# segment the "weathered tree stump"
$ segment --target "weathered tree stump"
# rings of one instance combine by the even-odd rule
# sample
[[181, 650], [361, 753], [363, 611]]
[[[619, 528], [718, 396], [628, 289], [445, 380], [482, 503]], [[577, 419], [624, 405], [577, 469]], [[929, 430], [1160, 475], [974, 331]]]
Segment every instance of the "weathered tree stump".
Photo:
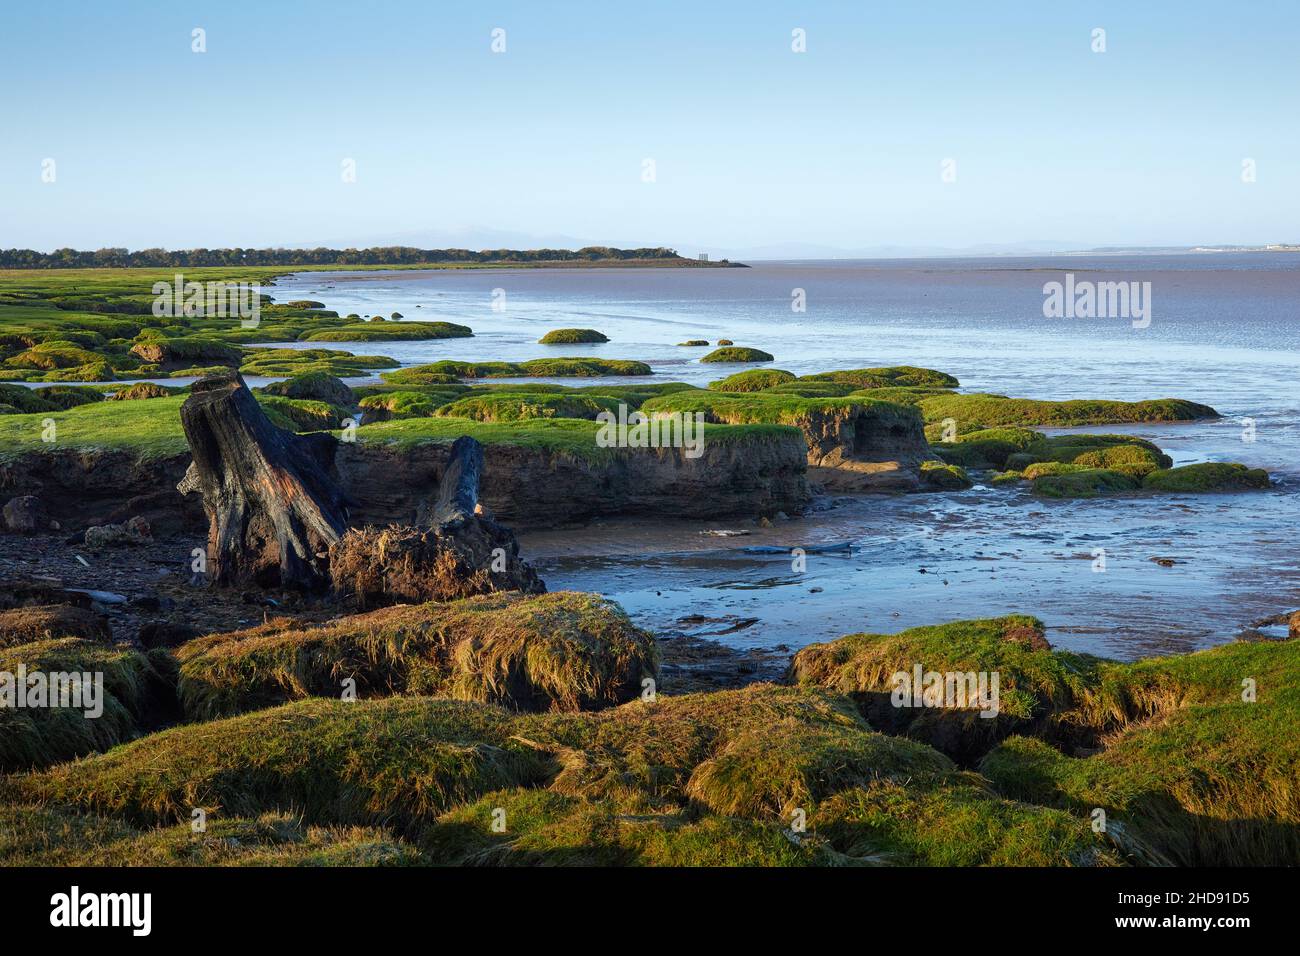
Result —
[[337, 439], [322, 433], [302, 436], [280, 429], [270, 422], [238, 373], [205, 378], [196, 383], [181, 410], [181, 421], [194, 459], [178, 488], [181, 492], [200, 491], [209, 521], [207, 567], [210, 581], [218, 585], [252, 585], [310, 590], [323, 590], [329, 583], [329, 549], [340, 540], [347, 528], [347, 497], [329, 475]]
[[479, 504], [479, 485], [483, 467], [483, 446], [467, 435], [455, 441], [436, 494], [417, 509], [417, 526], [351, 529], [331, 551], [331, 575], [336, 592], [364, 606], [401, 602], [444, 601], [495, 591], [545, 592], [545, 586], [531, 567], [520, 558], [516, 537]]

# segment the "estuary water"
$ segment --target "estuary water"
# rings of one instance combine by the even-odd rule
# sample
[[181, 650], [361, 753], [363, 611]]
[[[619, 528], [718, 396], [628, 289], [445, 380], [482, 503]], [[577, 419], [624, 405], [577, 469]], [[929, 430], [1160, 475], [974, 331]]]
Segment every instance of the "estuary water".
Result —
[[[1123, 658], [1184, 651], [1229, 641], [1258, 619], [1300, 606], [1300, 255], [1276, 252], [1125, 256], [754, 263], [749, 269], [550, 269], [302, 273], [281, 279], [269, 290], [279, 301], [308, 297], [338, 311], [454, 321], [474, 328], [474, 338], [388, 344], [354, 343], [334, 346], [417, 364], [443, 359], [516, 361], [550, 355], [588, 355], [646, 361], [658, 380], [704, 384], [736, 369], [698, 362], [707, 349], [681, 347], [683, 340], [726, 338], [773, 353], [775, 366], [798, 373], [911, 363], [957, 375], [964, 390], [1049, 399], [1182, 397], [1214, 406], [1224, 417], [1203, 423], [1079, 429], [1137, 434], [1153, 440], [1177, 462], [1236, 461], [1271, 471], [1272, 491], [1230, 495], [1181, 495], [1070, 502], [1044, 501], [1019, 490], [978, 486], [966, 492], [829, 499], [810, 515], [762, 527], [754, 517], [713, 523], [608, 521], [582, 529], [526, 534], [521, 543], [551, 588], [602, 591], [652, 631], [710, 636], [737, 647], [800, 646], [855, 631], [889, 631], [957, 618], [1021, 612], [1044, 618], [1055, 646]], [[1044, 317], [1044, 283], [1067, 281], [1148, 283], [1150, 319]], [[561, 327], [595, 327], [611, 338], [608, 344], [554, 347], [535, 344], [545, 331]], [[796, 570], [789, 551], [804, 547], [807, 567]], [[1096, 570], [1098, 548], [1105, 550], [1105, 570]]]

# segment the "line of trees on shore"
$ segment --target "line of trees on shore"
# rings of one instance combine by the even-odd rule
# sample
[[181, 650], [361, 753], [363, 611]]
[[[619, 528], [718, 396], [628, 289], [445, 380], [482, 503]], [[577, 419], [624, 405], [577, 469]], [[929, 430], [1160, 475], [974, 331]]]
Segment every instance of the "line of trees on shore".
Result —
[[184, 250], [107, 248], [91, 251], [82, 251], [65, 248], [46, 253], [28, 249], [0, 249], [0, 268], [27, 269], [156, 267], [161, 268], [215, 266], [396, 265], [435, 263], [517, 263], [563, 261], [584, 262], [629, 260], [668, 260], [681, 258], [675, 250], [665, 247], [629, 249], [594, 246], [577, 250], [557, 249], [513, 250], [420, 249], [401, 245], [363, 249], [283, 249], [201, 248]]

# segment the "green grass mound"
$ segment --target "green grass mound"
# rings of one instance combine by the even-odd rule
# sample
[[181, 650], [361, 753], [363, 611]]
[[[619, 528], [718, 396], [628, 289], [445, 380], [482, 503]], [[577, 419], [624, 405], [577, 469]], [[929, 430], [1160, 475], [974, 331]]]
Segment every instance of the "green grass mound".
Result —
[[764, 351], [754, 348], [747, 347], [731, 346], [716, 349], [702, 357], [699, 361], [707, 363], [749, 363], [774, 361], [774, 356]]
[[1095, 498], [1136, 491], [1142, 487], [1141, 480], [1115, 470], [1092, 468], [1082, 468], [1073, 471], [1044, 474], [1035, 477], [1031, 483], [1032, 492], [1043, 497], [1063, 499], [1070, 498]]
[[306, 432], [339, 429], [347, 415], [346, 411], [328, 403], [320, 401], [284, 398], [272, 395], [257, 395], [257, 400], [276, 426], [297, 432]]
[[360, 342], [429, 340], [468, 337], [473, 335], [472, 329], [466, 326], [447, 322], [399, 321], [397, 322], [357, 323], [311, 332], [302, 337], [300, 341], [317, 342]]
[[1025, 429], [1011, 428], [981, 429], [956, 435], [952, 442], [939, 442], [942, 425], [926, 425], [926, 434], [931, 442], [931, 449], [936, 456], [945, 462], [972, 469], [1000, 469], [1008, 467], [1007, 462], [1013, 455], [1031, 446], [1044, 438], [1043, 434]]
[[460, 376], [451, 373], [429, 371], [427, 366], [414, 366], [381, 373], [380, 378], [387, 384], [408, 386], [415, 385], [423, 386], [460, 385]]
[[8, 782], [12, 799], [68, 806], [150, 827], [188, 821], [195, 807], [226, 817], [255, 817], [268, 812], [298, 813], [309, 825], [375, 825], [398, 820], [413, 829], [455, 805], [500, 788], [543, 783], [551, 773], [547, 756], [511, 737], [512, 725], [506, 710], [467, 702], [424, 698], [393, 698], [377, 701], [308, 700], [210, 723], [180, 726], [152, 734], [100, 756]]
[[548, 345], [580, 344], [589, 343], [607, 343], [610, 339], [598, 330], [588, 329], [565, 328], [553, 330], [547, 333], [539, 340], [539, 344]]
[[[1105, 810], [1109, 822], [1106, 835], [1130, 862], [1190, 865], [1253, 865], [1292, 862], [1300, 851], [1300, 744], [1292, 730], [1300, 710], [1300, 641], [1231, 643], [1208, 651], [1122, 663], [1048, 649], [1034, 618], [1011, 617], [911, 629], [896, 635], [854, 635], [801, 650], [791, 666], [793, 682], [849, 694], [872, 726], [931, 744], [978, 770], [1003, 797], [1062, 810], [1088, 820], [1096, 807]], [[988, 720], [959, 707], [897, 708], [890, 698], [897, 686], [894, 674], [912, 672], [917, 663], [928, 673], [999, 673], [1000, 713]]]
[[921, 464], [920, 475], [923, 487], [933, 490], [962, 490], [972, 487], [974, 483], [961, 466], [945, 463], [941, 461], [926, 461]]
[[535, 359], [518, 364], [524, 376], [533, 377], [582, 377], [651, 375], [652, 371], [649, 365], [641, 362], [625, 360], [578, 358], [557, 358], [553, 359]]
[[[171, 397], [139, 402], [103, 402], [85, 405], [60, 412], [51, 410], [33, 413], [0, 415], [0, 457], [10, 454], [45, 453], [71, 448], [82, 450], [101, 449], [120, 449], [132, 451], [146, 458], [165, 457], [186, 453], [187, 446], [178, 413], [185, 396], [176, 395]], [[44, 441], [46, 418], [54, 420], [56, 441]]]
[[163, 386], [152, 382], [138, 382], [129, 386], [122, 388], [104, 397], [109, 400], [126, 401], [169, 397], [174, 394], [178, 394], [181, 390], [174, 387]]
[[737, 393], [762, 391], [771, 387], [796, 380], [793, 373], [778, 369], [750, 369], [708, 384], [709, 390]]
[[186, 714], [194, 720], [230, 715], [309, 696], [340, 697], [345, 679], [353, 679], [357, 696], [365, 698], [398, 694], [435, 694], [456, 699], [492, 702], [523, 710], [591, 710], [624, 702], [642, 692], [642, 680], [657, 675], [657, 648], [648, 634], [634, 627], [619, 607], [594, 595], [562, 592], [534, 597], [500, 593], [447, 603], [396, 607], [341, 619], [319, 627], [274, 624], [239, 632], [201, 638], [178, 649], [180, 695]]
[[411, 383], [429, 383], [427, 375], [444, 375], [459, 379], [507, 378], [522, 377], [584, 377], [642, 375], [652, 375], [650, 367], [644, 363], [626, 360], [571, 357], [548, 359], [536, 359], [521, 363], [501, 362], [489, 362], [477, 363], [447, 360], [400, 370], [383, 376], [385, 381], [396, 384]]
[[1081, 468], [1101, 468], [1119, 472], [1139, 479], [1154, 470], [1170, 467], [1173, 461], [1151, 442], [1133, 436], [1118, 435], [1068, 434], [1051, 437], [1041, 436], [1005, 461], [1005, 467], [1012, 470], [1023, 470], [1032, 464], [1052, 462], [1075, 465]]
[[620, 400], [614, 397], [588, 396], [573, 394], [514, 394], [503, 392], [489, 395], [467, 396], [439, 408], [436, 415], [470, 419], [478, 421], [505, 422], [536, 418], [566, 418], [595, 420], [600, 412], [610, 412], [616, 414]]
[[962, 394], [952, 393], [922, 399], [920, 406], [928, 423], [953, 418], [961, 431], [977, 428], [1044, 426], [1063, 427], [1128, 423], [1189, 421], [1219, 417], [1214, 408], [1181, 399], [1162, 399], [1132, 402], [1093, 400], [1050, 401], [1015, 398], [990, 394]]
[[1102, 751], [1090, 756], [1069, 756], [1041, 740], [1013, 736], [989, 753], [979, 767], [1005, 795], [1083, 814], [1104, 810], [1109, 831], [1141, 861], [1191, 866], [1281, 865], [1300, 859], [1300, 744], [1293, 730], [1300, 711], [1300, 641], [1232, 644], [1193, 654], [1106, 667], [1094, 704], [1078, 717], [1108, 731]]
[[[925, 745], [872, 732], [846, 700], [816, 691], [757, 685], [742, 690], [644, 700], [596, 713], [513, 714], [491, 705], [432, 698], [395, 698], [354, 702], [310, 700], [213, 722], [173, 728], [83, 762], [5, 781], [8, 804], [27, 816], [27, 842], [69, 820], [71, 855], [114, 844], [130, 860], [154, 854], [166, 862], [177, 823], [188, 823], [194, 807], [207, 809], [210, 825], [238, 827], [289, 812], [305, 828], [385, 827], [381, 844], [409, 838], [425, 863], [458, 864], [768, 865], [993, 862], [1013, 859], [1025, 864], [1097, 863], [1106, 846], [1075, 814], [1006, 801]], [[0, 839], [3, 861], [22, 860], [22, 839]], [[114, 827], [125, 827], [133, 848], [114, 843]], [[32, 817], [41, 812], [55, 817], [51, 824]]]
[[17, 414], [38, 413], [56, 410], [56, 406], [41, 396], [41, 390], [0, 382], [0, 404], [13, 410], [6, 414]]
[[815, 382], [800, 380], [774, 385], [763, 390], [765, 394], [780, 395], [789, 395], [807, 398], [833, 398], [844, 397], [853, 393], [855, 389], [853, 385], [828, 382]]
[[341, 407], [349, 407], [355, 404], [355, 397], [351, 389], [338, 377], [324, 372], [315, 371], [295, 375], [283, 381], [269, 384], [260, 390], [263, 394], [293, 399], [318, 401]]
[[949, 389], [934, 387], [903, 385], [856, 389], [852, 390], [848, 394], [901, 404], [918, 405], [923, 399], [938, 395], [952, 394]]
[[1166, 492], [1198, 493], [1205, 492], [1229, 492], [1268, 489], [1271, 485], [1268, 473], [1262, 469], [1251, 469], [1244, 465], [1233, 463], [1201, 463], [1172, 468], [1154, 470], [1146, 474], [1141, 487], [1148, 490]]
[[70, 637], [107, 642], [112, 636], [107, 619], [90, 609], [64, 604], [18, 606], [8, 610], [0, 610], [0, 649], [38, 641]]
[[959, 382], [954, 376], [936, 370], [910, 366], [886, 367], [831, 371], [805, 376], [800, 381], [822, 381], [853, 385], [855, 389], [872, 389], [886, 387], [915, 387], [945, 389], [958, 387]]
[[463, 390], [441, 390], [429, 388], [418, 391], [394, 390], [365, 396], [359, 401], [367, 422], [426, 417], [434, 415], [437, 410], [458, 399]]
[[379, 827], [323, 827], [307, 825], [291, 813], [266, 814], [254, 819], [213, 817], [202, 833], [195, 833], [189, 821], [155, 829], [137, 827], [117, 819], [52, 807], [30, 805], [0, 806], [0, 865], [20, 867], [76, 866], [81, 867], [309, 866], [313, 867], [415, 865], [426, 861], [418, 849]]
[[194, 366], [239, 366], [244, 357], [241, 349], [212, 338], [200, 336], [184, 336], [168, 337], [152, 332], [143, 333], [129, 351], [143, 362], [156, 365], [168, 370]]
[[308, 375], [326, 375], [337, 378], [366, 376], [377, 370], [394, 368], [400, 364], [396, 360], [385, 356], [358, 356], [342, 350], [270, 348], [248, 351], [240, 367], [240, 373], [246, 376], [276, 377], [281, 376], [298, 377]]
[[[41, 767], [108, 749], [134, 736], [149, 713], [158, 707], [164, 681], [147, 657], [133, 651], [70, 637], [0, 648], [0, 676], [0, 696], [7, 704], [0, 707], [0, 771]], [[18, 706], [18, 698], [17, 677], [24, 671], [28, 676], [27, 706]], [[36, 700], [30, 675], [42, 674], [46, 695]], [[92, 675], [78, 694], [67, 681], [88, 674]], [[102, 675], [102, 698], [92, 688], [95, 675]]]
[[[832, 642], [806, 646], [793, 659], [787, 680], [799, 686], [816, 686], [852, 696], [872, 726], [923, 740], [967, 764], [982, 755], [994, 742], [1012, 732], [1032, 727], [1038, 732], [1056, 734], [1055, 721], [1091, 684], [1099, 660], [1050, 650], [1038, 619], [1021, 615], [909, 629], [895, 635], [853, 634]], [[988, 675], [984, 700], [977, 697], [978, 685], [942, 682], [950, 675]], [[942, 675], [932, 706], [914, 706], [926, 688], [929, 673]], [[998, 675], [997, 707], [989, 707], [994, 672]], [[916, 666], [922, 669], [922, 686], [914, 687]], [[915, 696], [900, 693], [915, 690]]]

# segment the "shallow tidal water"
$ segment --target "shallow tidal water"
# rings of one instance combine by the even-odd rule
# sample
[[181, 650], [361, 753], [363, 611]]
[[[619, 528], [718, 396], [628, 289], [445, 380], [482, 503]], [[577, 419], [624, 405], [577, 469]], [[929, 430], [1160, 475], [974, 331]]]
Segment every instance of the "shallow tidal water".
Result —
[[[752, 517], [719, 522], [609, 521], [581, 529], [526, 534], [520, 542], [552, 590], [571, 588], [605, 593], [651, 630], [709, 636], [737, 647], [801, 646], [858, 630], [885, 631], [965, 617], [1020, 612], [1042, 616], [1055, 646], [1123, 658], [1192, 650], [1231, 640], [1253, 621], [1300, 605], [1300, 255], [1240, 254], [1019, 259], [764, 263], [745, 269], [564, 269], [297, 274], [269, 289], [277, 300], [310, 298], [338, 311], [456, 321], [474, 328], [474, 338], [404, 343], [354, 343], [332, 346], [416, 364], [442, 359], [515, 361], [550, 355], [591, 355], [647, 361], [660, 381], [709, 382], [738, 368], [698, 363], [707, 350], [678, 347], [682, 340], [726, 338], [773, 353], [776, 366], [796, 373], [910, 363], [957, 374], [964, 389], [1047, 399], [1181, 397], [1212, 405], [1225, 416], [1215, 422], [1075, 429], [1136, 434], [1154, 441], [1179, 463], [1235, 460], [1273, 473], [1273, 491], [1228, 495], [1184, 495], [1061, 502], [1036, 499], [1022, 490], [979, 486], [965, 492], [825, 499], [812, 514], [763, 528]], [[1070, 272], [1081, 279], [1151, 281], [1151, 325], [1141, 330], [1125, 319], [1046, 319], [1041, 286]], [[544, 347], [535, 340], [556, 327], [596, 327], [612, 339], [604, 345]], [[794, 290], [803, 290], [807, 311], [791, 311]], [[795, 570], [790, 549], [804, 548], [806, 568]], [[1097, 548], [1105, 551], [1105, 571], [1095, 571]]]

